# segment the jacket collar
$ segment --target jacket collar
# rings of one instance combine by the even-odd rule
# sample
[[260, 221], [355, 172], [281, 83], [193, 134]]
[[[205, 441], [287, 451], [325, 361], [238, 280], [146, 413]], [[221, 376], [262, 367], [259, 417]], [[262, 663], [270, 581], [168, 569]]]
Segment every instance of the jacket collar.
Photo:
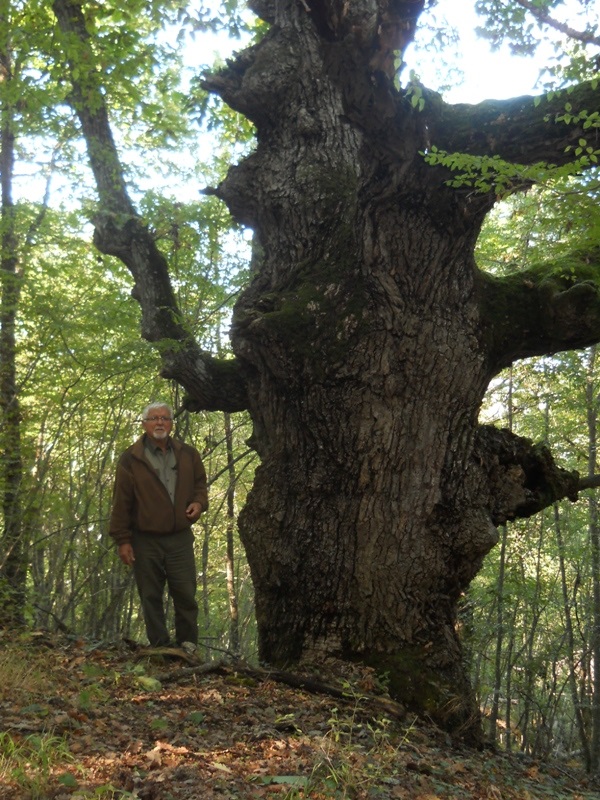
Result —
[[[131, 446], [131, 452], [136, 458], [144, 460], [144, 446], [146, 438], [146, 434], [144, 434]], [[177, 458], [178, 457], [182, 447], [182, 443], [172, 437], [169, 437], [170, 444]]]

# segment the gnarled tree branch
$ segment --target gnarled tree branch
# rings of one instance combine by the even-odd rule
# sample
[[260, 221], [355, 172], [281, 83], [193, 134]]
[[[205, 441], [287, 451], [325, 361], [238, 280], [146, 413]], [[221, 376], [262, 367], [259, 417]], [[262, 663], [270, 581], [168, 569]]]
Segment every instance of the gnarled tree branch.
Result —
[[[100, 252], [117, 257], [127, 266], [135, 281], [132, 293], [142, 309], [142, 336], [150, 342], [159, 343], [163, 365], [162, 376], [176, 379], [190, 395], [185, 404], [192, 409], [235, 411], [247, 408], [245, 381], [236, 360], [220, 360], [201, 350], [186, 327], [171, 285], [166, 258], [158, 248], [152, 235], [137, 213], [128, 194], [123, 171], [111, 131], [107, 105], [101, 84], [80, 4], [71, 0], [54, 0], [53, 6], [63, 40], [72, 84], [71, 102], [79, 120], [86, 143], [90, 163], [96, 182], [100, 203], [100, 210], [95, 219], [94, 241]], [[72, 56], [79, 51], [80, 57]]]
[[[600, 135], [597, 128], [583, 128], [587, 117], [600, 109], [600, 87], [596, 81], [589, 81], [567, 90], [540, 98], [525, 96], [503, 100], [487, 100], [475, 105], [442, 103], [436, 93], [426, 93], [425, 114], [431, 144], [446, 152], [458, 152], [478, 156], [499, 156], [506, 161], [526, 165], [544, 161], [557, 165], [569, 163], [574, 158], [567, 148], [576, 144], [580, 138], [585, 138], [589, 143], [600, 147]], [[571, 121], [567, 124], [559, 119], [565, 114], [565, 104], [569, 104]]]
[[491, 372], [495, 373], [519, 359], [589, 346], [600, 341], [600, 286], [594, 273], [600, 261], [600, 250], [585, 254], [575, 254], [567, 265], [560, 263], [534, 268], [505, 277], [479, 276], [481, 304], [484, 337], [488, 337], [488, 348]]
[[499, 525], [517, 518], [526, 518], [562, 499], [577, 500], [578, 492], [590, 486], [588, 479], [582, 479], [577, 471], [569, 471], [557, 466], [548, 447], [517, 435], [507, 430], [485, 425], [478, 428], [474, 450], [474, 459], [486, 478], [486, 488], [480, 495], [486, 504], [494, 525]]

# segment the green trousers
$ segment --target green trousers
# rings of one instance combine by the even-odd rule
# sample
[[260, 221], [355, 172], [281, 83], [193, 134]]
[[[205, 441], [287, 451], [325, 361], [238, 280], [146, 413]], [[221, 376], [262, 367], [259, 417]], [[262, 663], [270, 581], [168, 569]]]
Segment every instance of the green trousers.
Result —
[[194, 541], [193, 531], [189, 528], [177, 533], [166, 535], [154, 535], [138, 532], [134, 534], [132, 544], [135, 556], [134, 573], [149, 642], [153, 646], [167, 646], [172, 642], [166, 624], [164, 589], [166, 585], [174, 606], [176, 643], [180, 645], [184, 642], [198, 643], [198, 605], [196, 599], [196, 569], [193, 545]]

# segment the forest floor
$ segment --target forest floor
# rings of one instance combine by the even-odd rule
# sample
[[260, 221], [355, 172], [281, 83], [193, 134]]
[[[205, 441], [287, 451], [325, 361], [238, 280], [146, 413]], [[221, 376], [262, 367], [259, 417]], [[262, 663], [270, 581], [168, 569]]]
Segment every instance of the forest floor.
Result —
[[131, 649], [124, 643], [103, 646], [42, 633], [31, 633], [16, 637], [0, 631], [0, 800], [129, 800], [201, 800], [251, 798], [274, 798], [326, 800], [335, 798], [425, 800], [471, 798], [497, 800], [598, 800], [600, 783], [586, 775], [577, 763], [544, 762], [455, 746], [441, 731], [409, 714], [398, 717], [371, 674], [356, 672], [343, 678], [328, 676], [343, 692], [341, 697], [294, 688], [271, 678], [257, 678], [224, 665], [220, 668], [191, 662], [176, 653], [161, 655], [143, 648]]

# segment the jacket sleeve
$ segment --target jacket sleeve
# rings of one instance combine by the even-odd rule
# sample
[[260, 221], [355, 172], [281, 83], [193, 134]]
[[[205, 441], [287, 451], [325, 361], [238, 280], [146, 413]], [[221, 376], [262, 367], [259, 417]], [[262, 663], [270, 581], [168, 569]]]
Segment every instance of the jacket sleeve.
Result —
[[132, 474], [124, 463], [124, 459], [122, 457], [117, 467], [113, 492], [113, 500], [109, 526], [109, 533], [118, 545], [131, 542], [134, 524], [135, 502], [134, 486]]

